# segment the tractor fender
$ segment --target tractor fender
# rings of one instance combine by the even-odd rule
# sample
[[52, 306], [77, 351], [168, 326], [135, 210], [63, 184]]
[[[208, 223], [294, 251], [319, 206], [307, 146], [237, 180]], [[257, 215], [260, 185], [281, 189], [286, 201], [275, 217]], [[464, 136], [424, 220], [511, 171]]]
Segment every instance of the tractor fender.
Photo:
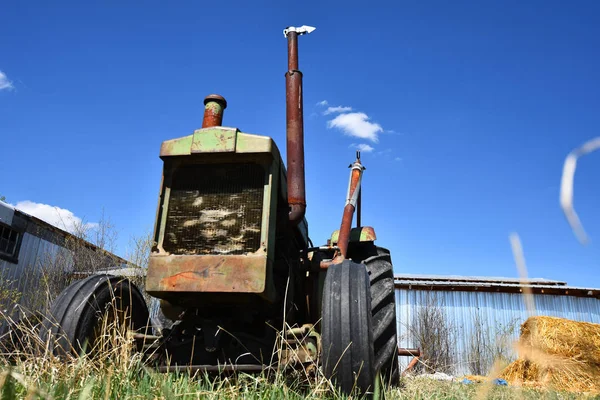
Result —
[[[358, 242], [372, 242], [376, 240], [376, 234], [374, 228], [367, 226], [357, 227], [351, 229], [349, 243]], [[332, 233], [330, 240], [331, 245], [336, 245], [338, 240], [339, 234], [339, 230], [337, 230]]]

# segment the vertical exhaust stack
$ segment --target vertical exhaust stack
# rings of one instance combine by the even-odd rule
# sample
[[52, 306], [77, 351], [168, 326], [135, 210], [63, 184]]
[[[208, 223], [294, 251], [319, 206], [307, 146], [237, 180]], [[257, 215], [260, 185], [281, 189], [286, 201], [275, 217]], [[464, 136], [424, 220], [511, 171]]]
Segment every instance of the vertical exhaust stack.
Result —
[[306, 209], [305, 182], [304, 148], [303, 113], [302, 82], [302, 74], [299, 70], [298, 63], [298, 36], [312, 32], [317, 28], [307, 26], [300, 27], [287, 27], [283, 32], [288, 41], [288, 70], [285, 75], [286, 79], [286, 98], [287, 170], [288, 203], [290, 207], [289, 220], [293, 226], [297, 225], [304, 217]]
[[206, 128], [218, 126], [222, 126], [223, 114], [224, 110], [227, 106], [227, 103], [224, 97], [216, 94], [211, 94], [206, 97], [204, 101], [205, 108], [204, 113], [202, 128]]

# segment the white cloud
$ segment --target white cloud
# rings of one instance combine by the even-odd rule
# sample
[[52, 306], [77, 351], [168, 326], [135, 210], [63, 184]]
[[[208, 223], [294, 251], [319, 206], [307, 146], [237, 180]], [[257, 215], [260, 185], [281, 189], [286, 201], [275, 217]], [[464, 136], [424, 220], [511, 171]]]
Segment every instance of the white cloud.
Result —
[[326, 115], [334, 113], [344, 113], [349, 111], [353, 111], [351, 107], [343, 106], [338, 106], [336, 107], [328, 107], [323, 113], [323, 115]]
[[[26, 213], [36, 217], [48, 223], [71, 233], [74, 233], [75, 229], [82, 226], [82, 219], [74, 215], [74, 213], [66, 209], [41, 203], [37, 203], [27, 200], [16, 203], [14, 207]], [[85, 223], [84, 225], [86, 229], [92, 229], [98, 226], [98, 223]]]
[[0, 90], [10, 90], [14, 88], [14, 87], [11, 81], [8, 80], [8, 78], [4, 72], [0, 71]]
[[398, 161], [402, 161], [402, 158], [400, 157], [395, 157], [395, 159], [393, 160]]
[[326, 106], [328, 105], [328, 101], [327, 100], [323, 100], [319, 102], [317, 102], [318, 107], [319, 106]]
[[369, 118], [365, 113], [359, 112], [352, 113], [347, 113], [338, 115], [333, 119], [327, 122], [328, 128], [337, 128], [343, 131], [346, 135], [370, 140], [376, 143], [378, 142], [378, 133], [383, 131], [382, 127], [376, 123], [369, 122]]
[[357, 144], [359, 145], [355, 146], [358, 151], [368, 153], [373, 151], [374, 149], [373, 147], [367, 144]]

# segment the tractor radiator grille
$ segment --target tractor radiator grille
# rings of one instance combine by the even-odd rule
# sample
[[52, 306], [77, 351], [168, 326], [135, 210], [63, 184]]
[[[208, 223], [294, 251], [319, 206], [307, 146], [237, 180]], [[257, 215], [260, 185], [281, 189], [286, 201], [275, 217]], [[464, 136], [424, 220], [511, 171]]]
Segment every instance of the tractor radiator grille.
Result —
[[265, 174], [263, 167], [256, 164], [205, 164], [184, 166], [174, 171], [171, 187], [163, 245], [164, 250], [172, 254], [185, 255], [228, 254], [243, 254], [249, 252], [256, 252], [260, 247], [260, 242]]

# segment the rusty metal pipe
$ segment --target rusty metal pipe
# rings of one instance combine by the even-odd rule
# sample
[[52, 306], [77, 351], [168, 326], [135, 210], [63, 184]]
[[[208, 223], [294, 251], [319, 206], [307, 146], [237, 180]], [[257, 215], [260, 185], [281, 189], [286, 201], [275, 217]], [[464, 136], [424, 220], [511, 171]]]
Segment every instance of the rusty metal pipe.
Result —
[[288, 41], [288, 70], [285, 75], [286, 81], [286, 122], [287, 144], [287, 183], [289, 211], [289, 221], [295, 227], [304, 217], [306, 210], [305, 179], [304, 150], [303, 109], [302, 86], [302, 74], [298, 68], [298, 34], [295, 30], [285, 31]]
[[423, 354], [422, 353], [420, 348], [398, 348], [398, 355], [401, 356], [406, 356], [419, 357]]
[[202, 128], [206, 128], [210, 127], [221, 126], [222, 124], [224, 110], [227, 106], [227, 103], [224, 97], [216, 94], [212, 94], [207, 96], [204, 100], [205, 109], [204, 110], [204, 115], [203, 119]]
[[339, 247], [341, 256], [346, 259], [353, 217], [360, 191], [361, 180], [363, 171], [365, 169], [360, 160], [360, 153], [357, 151], [357, 160], [350, 166], [351, 170], [348, 192], [346, 203], [343, 214], [337, 245]]
[[349, 204], [344, 207], [344, 210], [337, 244], [340, 250], [341, 255], [346, 259], [349, 240], [350, 234], [352, 221], [355, 208]]
[[419, 360], [423, 355], [421, 348], [413, 349], [402, 348], [398, 348], [398, 355], [401, 356], [413, 356], [413, 358], [408, 365], [401, 375], [404, 376], [416, 365]]
[[361, 227], [361, 222], [362, 204], [362, 190], [360, 190], [358, 194], [357, 204], [356, 211], [356, 225], [357, 227]]

